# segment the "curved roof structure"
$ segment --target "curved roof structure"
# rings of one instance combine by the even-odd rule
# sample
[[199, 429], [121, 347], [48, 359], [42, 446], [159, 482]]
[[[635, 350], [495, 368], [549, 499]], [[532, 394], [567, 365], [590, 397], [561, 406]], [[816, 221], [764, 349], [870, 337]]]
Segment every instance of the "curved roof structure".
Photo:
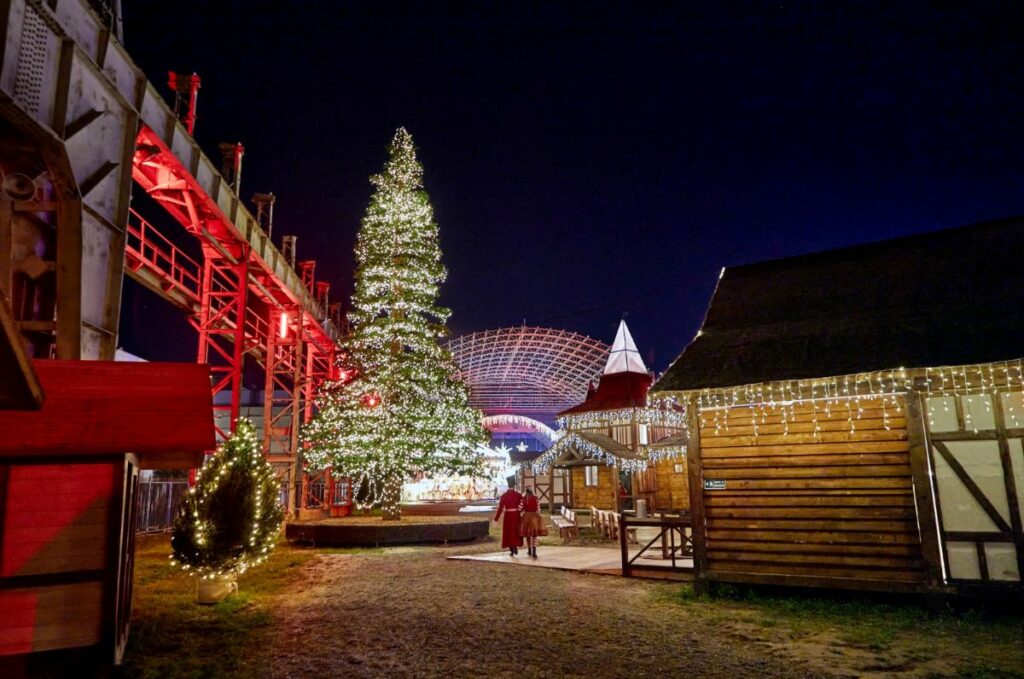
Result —
[[549, 424], [553, 423], [557, 413], [578, 403], [586, 398], [588, 383], [599, 379], [609, 354], [609, 346], [593, 338], [563, 330], [524, 326], [476, 332], [452, 339], [447, 345], [471, 390], [471, 403], [488, 415], [511, 413], [525, 415]]

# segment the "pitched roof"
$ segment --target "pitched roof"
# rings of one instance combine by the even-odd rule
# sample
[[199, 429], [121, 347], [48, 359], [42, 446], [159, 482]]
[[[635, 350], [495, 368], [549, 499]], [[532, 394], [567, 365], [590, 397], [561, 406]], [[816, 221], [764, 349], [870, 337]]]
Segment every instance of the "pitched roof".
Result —
[[514, 449], [509, 452], [510, 462], [514, 465], [519, 465], [531, 463], [542, 454], [542, 451], [519, 451]]
[[74, 456], [137, 453], [141, 468], [187, 468], [200, 466], [203, 451], [212, 450], [215, 444], [209, 367], [201, 364], [160, 363], [132, 363], [105, 361], [37, 360], [32, 364], [46, 395], [41, 410], [32, 411], [0, 411], [0, 458], [51, 455]]
[[603, 372], [604, 375], [625, 372], [632, 372], [647, 375], [648, 371], [641, 357], [625, 321], [621, 320]]
[[612, 459], [625, 461], [641, 459], [641, 455], [607, 435], [592, 431], [575, 431], [567, 434], [549, 448], [534, 464], [541, 463], [544, 467], [561, 462], [573, 457], [598, 460]]
[[582, 402], [559, 413], [560, 416], [589, 412], [646, 406], [646, 395], [653, 379], [642, 360], [625, 321], [621, 321], [603, 373], [596, 389], [588, 391], [586, 399]]
[[681, 446], [685, 446], [688, 442], [689, 433], [685, 430], [662, 438], [655, 442], [646, 446], [646, 450], [658, 450], [668, 448], [675, 448]]
[[813, 254], [724, 269], [699, 333], [653, 387], [654, 392], [723, 387], [778, 380], [814, 378], [888, 369], [970, 364], [1015, 359], [1024, 356], [1024, 304], [1020, 304], [1024, 287], [1024, 217], [1016, 217]]

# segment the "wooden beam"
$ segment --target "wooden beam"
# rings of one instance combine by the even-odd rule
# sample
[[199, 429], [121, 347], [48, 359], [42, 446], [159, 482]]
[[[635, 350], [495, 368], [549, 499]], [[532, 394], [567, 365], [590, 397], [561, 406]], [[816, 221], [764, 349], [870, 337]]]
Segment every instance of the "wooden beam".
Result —
[[1008, 508], [1017, 558], [1018, 573], [1020, 578], [1024, 582], [1024, 526], [1021, 517], [1021, 510], [1014, 472], [1011, 461], [1002, 403], [999, 392], [992, 395], [992, 407], [996, 428], [999, 435], [998, 444], [1008, 502]]
[[908, 392], [905, 404], [907, 433], [918, 527], [921, 540], [922, 554], [926, 564], [927, 587], [934, 589], [942, 585], [942, 564], [939, 526], [935, 511], [935, 493], [929, 468], [927, 444], [927, 434], [924, 419], [925, 407], [924, 396], [915, 383], [915, 388]]
[[933, 445], [970, 493], [1001, 532], [1011, 533], [1011, 528], [992, 503], [951, 452], [943, 441], [932, 441]]
[[695, 397], [691, 397], [687, 404], [688, 433], [687, 448], [687, 457], [691, 520], [692, 522], [691, 530], [694, 552], [694, 591], [698, 594], [706, 593], [709, 589], [705, 513], [703, 490], [703, 480], [700, 441], [700, 421], [698, 401]]
[[[23, 347], [23, 338], [9, 309], [4, 286], [0, 283], [0, 409], [36, 410], [42, 405], [44, 396], [43, 391]], [[13, 436], [13, 432], [8, 432], [6, 436]]]
[[57, 314], [56, 357], [60, 359], [79, 359], [81, 355], [81, 326], [82, 222], [82, 204], [80, 199], [62, 196], [57, 212]]

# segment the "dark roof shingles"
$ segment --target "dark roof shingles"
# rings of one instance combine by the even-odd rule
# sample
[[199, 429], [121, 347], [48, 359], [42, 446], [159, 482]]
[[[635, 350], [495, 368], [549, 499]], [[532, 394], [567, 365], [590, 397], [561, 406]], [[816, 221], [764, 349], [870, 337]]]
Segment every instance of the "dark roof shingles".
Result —
[[1024, 218], [1018, 217], [812, 254], [726, 269], [712, 298], [701, 332], [651, 389], [656, 392], [733, 386], [777, 380], [814, 378], [886, 369], [981, 363], [1024, 357]]

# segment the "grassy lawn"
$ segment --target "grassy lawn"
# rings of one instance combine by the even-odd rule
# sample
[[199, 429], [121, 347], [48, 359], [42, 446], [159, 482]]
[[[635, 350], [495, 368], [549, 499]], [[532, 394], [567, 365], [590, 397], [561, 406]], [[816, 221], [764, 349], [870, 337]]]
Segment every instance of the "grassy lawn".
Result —
[[749, 637], [778, 638], [789, 640], [793, 650], [823, 662], [859, 659], [878, 672], [905, 672], [924, 677], [987, 677], [1024, 678], [1024, 611], [973, 607], [968, 602], [931, 612], [920, 599], [860, 593], [822, 592], [718, 585], [710, 597], [697, 597], [689, 586], [668, 587], [659, 595], [679, 606], [694, 609], [703, 619], [728, 622]]
[[[240, 593], [213, 607], [197, 606], [191, 579], [167, 564], [168, 536], [151, 536], [138, 540], [135, 607], [125, 669], [129, 677], [321, 676], [600, 676], [689, 674], [698, 667], [703, 677], [777, 676], [912, 677], [1024, 677], [1024, 614], [966, 609], [929, 612], [919, 600], [719, 586], [713, 596], [698, 599], [686, 585], [445, 559], [454, 554], [497, 551], [499, 529], [492, 523], [492, 539], [464, 545], [367, 549], [306, 549], [281, 543], [269, 562], [239, 579]], [[536, 651], [525, 655], [508, 653], [509, 639], [494, 631], [499, 626]], [[588, 544], [601, 544], [598, 537], [583, 531]], [[558, 536], [548, 536], [541, 544], [559, 544]]]
[[201, 606], [195, 603], [195, 586], [192, 578], [167, 562], [170, 552], [169, 534], [138, 537], [136, 550], [135, 585], [131, 634], [124, 665], [127, 676], [149, 677], [235, 677], [272, 629], [268, 599], [297, 578], [299, 567], [315, 555], [312, 551], [295, 549], [282, 542], [264, 565], [239, 577], [239, 593], [214, 606]]

